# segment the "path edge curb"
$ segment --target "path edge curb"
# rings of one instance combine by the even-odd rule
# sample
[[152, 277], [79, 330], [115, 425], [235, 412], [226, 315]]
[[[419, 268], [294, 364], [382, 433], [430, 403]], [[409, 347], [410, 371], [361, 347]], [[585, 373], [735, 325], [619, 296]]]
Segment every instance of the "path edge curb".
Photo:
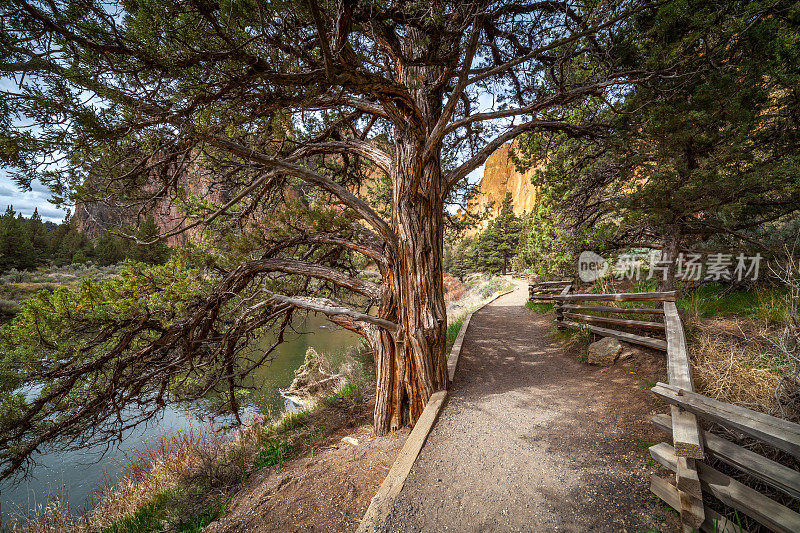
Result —
[[[373, 498], [358, 527], [357, 533], [364, 533], [382, 531], [381, 527], [388, 515], [394, 501], [400, 493], [407, 478], [414, 464], [438, 418], [448, 396], [448, 390], [442, 390], [435, 393], [430, 397], [417, 423], [412, 430], [386, 477]], [[514, 292], [516, 287], [506, 291], [497, 293], [466, 316], [457, 336], [447, 360], [449, 382], [452, 384], [465, 335], [473, 314], [479, 311], [500, 297]]]

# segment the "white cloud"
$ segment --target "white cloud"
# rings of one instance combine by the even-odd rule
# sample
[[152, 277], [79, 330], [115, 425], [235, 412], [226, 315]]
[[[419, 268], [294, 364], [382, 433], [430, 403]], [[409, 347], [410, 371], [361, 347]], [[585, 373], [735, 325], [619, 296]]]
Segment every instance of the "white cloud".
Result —
[[4, 170], [0, 169], [0, 212], [4, 212], [7, 205], [13, 205], [15, 211], [29, 218], [36, 208], [44, 221], [61, 222], [65, 215], [65, 210], [58, 208], [48, 201], [50, 193], [46, 186], [38, 182], [33, 182], [31, 191], [21, 191], [8, 176]]

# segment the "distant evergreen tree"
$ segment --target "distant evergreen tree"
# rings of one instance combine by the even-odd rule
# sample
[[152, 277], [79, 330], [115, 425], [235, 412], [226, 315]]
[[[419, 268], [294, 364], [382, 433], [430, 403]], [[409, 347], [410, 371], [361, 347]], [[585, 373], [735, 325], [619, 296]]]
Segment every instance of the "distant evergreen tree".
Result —
[[145, 220], [138, 229], [136, 236], [138, 241], [145, 242], [157, 241], [152, 244], [136, 244], [133, 251], [133, 259], [150, 264], [161, 264], [165, 263], [169, 256], [169, 248], [163, 240], [159, 240], [160, 231], [152, 215], [148, 215]]
[[543, 188], [538, 196], [536, 205], [532, 212], [523, 218], [517, 252], [520, 265], [546, 280], [556, 274], [569, 270], [569, 266], [573, 264], [574, 251], [571, 247], [572, 241], [563, 228], [563, 222], [553, 200], [552, 191]]
[[516, 252], [521, 230], [521, 220], [513, 213], [513, 201], [511, 193], [507, 193], [503, 201], [500, 212], [496, 218], [490, 222], [486, 229], [477, 239], [475, 250], [477, 267], [481, 270], [494, 273], [500, 272], [504, 276], [507, 272], [512, 258]]
[[126, 242], [110, 233], [106, 232], [99, 238], [95, 248], [95, 258], [98, 264], [102, 266], [108, 266], [119, 262], [125, 259], [130, 252], [130, 246], [126, 246]]
[[[44, 221], [36, 208], [29, 219], [14, 211], [13, 206], [8, 206], [4, 214], [0, 216], [0, 272], [14, 268], [20, 270], [30, 269], [49, 264], [57, 266], [93, 261], [104, 266], [114, 264], [127, 259], [131, 259], [150, 264], [163, 264], [169, 257], [170, 251], [167, 245], [161, 240], [148, 245], [138, 244], [108, 232], [102, 233], [95, 243], [77, 230], [72, 223], [71, 213], [68, 211], [63, 222], [59, 224]], [[157, 241], [159, 230], [153, 216], [148, 216], [136, 232], [137, 240], [144, 242]]]
[[77, 251], [81, 250], [86, 258], [94, 256], [94, 248], [91, 242], [82, 234], [77, 231], [69, 221], [68, 216], [63, 223], [54, 231], [50, 243], [50, 249], [51, 259], [57, 266], [71, 264]]
[[36, 251], [37, 257], [43, 260], [47, 257], [50, 237], [48, 229], [43, 222], [41, 217], [38, 212], [38, 208], [35, 208], [33, 213], [27, 223], [29, 236], [34, 249]]
[[466, 237], [456, 243], [446, 248], [445, 255], [444, 270], [463, 281], [465, 275], [476, 270], [476, 265], [475, 256], [473, 248], [474, 238]]
[[14, 206], [8, 206], [5, 212], [0, 219], [0, 271], [15, 268], [21, 270], [37, 267], [37, 255], [30, 238], [30, 234], [26, 227], [26, 220], [15, 216]]
[[88, 260], [85, 253], [81, 250], [79, 250], [73, 255], [72, 262], [74, 264], [85, 264]]

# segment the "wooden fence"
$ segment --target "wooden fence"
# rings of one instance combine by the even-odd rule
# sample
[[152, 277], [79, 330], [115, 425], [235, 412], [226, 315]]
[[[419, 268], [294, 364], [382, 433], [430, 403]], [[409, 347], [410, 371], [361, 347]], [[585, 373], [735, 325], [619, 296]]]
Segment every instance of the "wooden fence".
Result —
[[[707, 497], [712, 497], [774, 531], [783, 532], [800, 532], [800, 514], [758, 491], [713, 468], [706, 459], [714, 458], [746, 474], [775, 491], [800, 501], [800, 472], [783, 465], [702, 429], [697, 417], [741, 432], [800, 460], [800, 425], [761, 413], [706, 397], [695, 392], [690, 361], [682, 323], [675, 302], [676, 292], [600, 294], [571, 294], [571, 285], [567, 285], [552, 298], [556, 303], [556, 323], [559, 328], [576, 328], [582, 325], [594, 333], [666, 351], [668, 384], [659, 383], [650, 390], [670, 404], [670, 414], [653, 416], [653, 424], [672, 435], [672, 444], [660, 443], [649, 449], [653, 459], [675, 473], [675, 484], [671, 483], [654, 474], [651, 479], [651, 491], [680, 513], [683, 531], [736, 532], [744, 531], [741, 525], [709, 508]], [[602, 327], [595, 324], [662, 333], [663, 339]], [[634, 320], [605, 316], [609, 314], [652, 316], [653, 320]], [[625, 307], [586, 304], [582, 302], [628, 302]], [[637, 303], [663, 302], [662, 308], [633, 306]]]
[[[664, 310], [646, 306], [652, 302], [675, 302], [676, 292], [623, 293], [609, 294], [570, 294], [571, 286], [567, 286], [558, 294], [553, 296], [555, 303], [556, 325], [560, 328], [573, 328], [584, 327], [599, 335], [612, 337], [632, 343], [667, 351], [667, 339], [652, 336], [658, 334], [665, 336]], [[627, 307], [594, 304], [590, 302], [626, 302]], [[620, 329], [646, 330], [650, 335], [641, 335]], [[638, 315], [649, 318], [647, 320], [624, 318], [612, 315], [629, 316]]]
[[564, 290], [568, 290], [572, 282], [569, 280], [564, 280], [562, 281], [534, 282], [529, 283], [528, 289], [529, 291], [529, 298], [535, 302], [539, 303], [552, 302], [555, 296], [559, 294]]

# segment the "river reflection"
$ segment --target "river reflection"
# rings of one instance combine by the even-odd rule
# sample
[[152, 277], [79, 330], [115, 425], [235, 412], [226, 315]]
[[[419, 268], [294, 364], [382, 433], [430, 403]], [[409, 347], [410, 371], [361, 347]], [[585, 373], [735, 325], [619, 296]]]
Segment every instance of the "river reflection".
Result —
[[[128, 433], [103, 456], [104, 447], [76, 451], [43, 454], [37, 457], [37, 463], [28, 478], [15, 484], [7, 480], [0, 484], [0, 507], [5, 522], [10, 513], [47, 504], [49, 494], [64, 491], [76, 512], [91, 505], [90, 496], [106, 476], [112, 481], [116, 480], [127, 453], [148, 443], [154, 442], [159, 436], [172, 431], [201, 431], [210, 425], [220, 427], [230, 424], [230, 419], [217, 418], [209, 420], [200, 409], [168, 407], [161, 417]], [[279, 395], [278, 389], [290, 385], [296, 368], [302, 365], [307, 348], [311, 347], [330, 356], [335, 365], [346, 350], [360, 341], [356, 334], [333, 325], [323, 317], [311, 314], [295, 321], [293, 329], [285, 334], [285, 342], [276, 349], [273, 359], [252, 373], [247, 380], [248, 391], [242, 400], [243, 409], [251, 414], [258, 413], [267, 416], [276, 414], [287, 408], [287, 401]], [[275, 339], [269, 333], [254, 345], [254, 349], [266, 349]]]

